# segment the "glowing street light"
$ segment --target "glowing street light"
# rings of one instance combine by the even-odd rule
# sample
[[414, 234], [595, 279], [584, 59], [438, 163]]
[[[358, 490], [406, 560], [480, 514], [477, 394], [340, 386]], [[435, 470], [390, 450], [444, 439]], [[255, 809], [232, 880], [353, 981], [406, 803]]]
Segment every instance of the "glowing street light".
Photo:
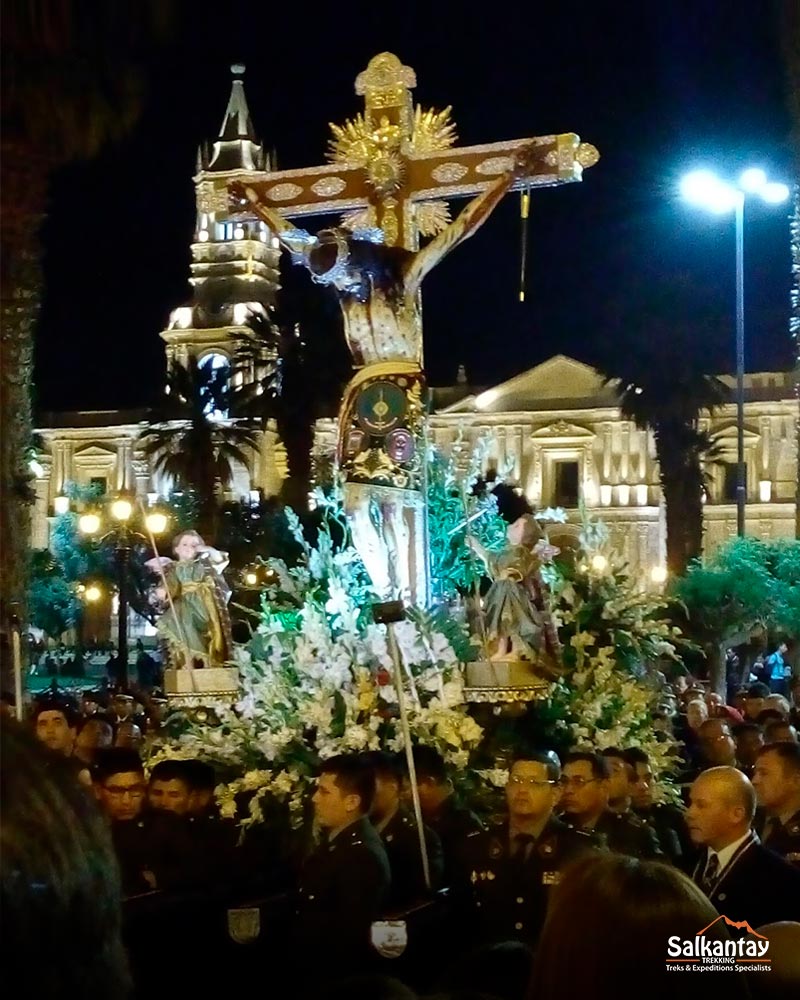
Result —
[[662, 565], [657, 565], [652, 568], [650, 572], [650, 578], [653, 583], [660, 586], [666, 582], [668, 573], [666, 567]]
[[789, 187], [782, 183], [769, 181], [763, 169], [754, 167], [744, 171], [736, 184], [726, 183], [708, 169], [692, 171], [683, 178], [680, 184], [681, 195], [687, 202], [721, 215], [733, 210], [735, 214], [736, 248], [735, 262], [736, 270], [736, 334], [737, 426], [737, 535], [742, 538], [745, 534], [746, 476], [744, 453], [744, 280], [743, 255], [744, 233], [744, 209], [746, 196], [757, 196], [769, 204], [779, 204], [789, 197]]
[[84, 598], [87, 602], [94, 603], [98, 601], [102, 598], [102, 591], [98, 585], [91, 585], [86, 587], [83, 593]]
[[[111, 518], [116, 523], [98, 541], [113, 539], [118, 591], [116, 614], [118, 623], [118, 648], [120, 668], [119, 682], [121, 690], [126, 691], [128, 686], [128, 606], [127, 573], [131, 549], [135, 538], [148, 543], [144, 535], [132, 529], [129, 523], [134, 515], [134, 503], [123, 495], [112, 501], [109, 510]], [[144, 521], [150, 535], [160, 534], [167, 529], [168, 519], [167, 514], [152, 508], [144, 515]], [[102, 527], [101, 516], [91, 511], [83, 514], [79, 519], [79, 529], [86, 535], [96, 535]], [[86, 601], [97, 601], [102, 595], [100, 588], [93, 586], [85, 589], [83, 596]]]

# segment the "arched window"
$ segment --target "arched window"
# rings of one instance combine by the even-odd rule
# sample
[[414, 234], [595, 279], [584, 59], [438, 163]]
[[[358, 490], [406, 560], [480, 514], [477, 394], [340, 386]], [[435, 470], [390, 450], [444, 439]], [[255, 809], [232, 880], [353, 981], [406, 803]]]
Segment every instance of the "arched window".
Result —
[[[227, 386], [230, 375], [230, 359], [224, 354], [217, 352], [212, 352], [203, 356], [199, 362], [199, 367], [210, 379], [213, 374], [215, 386]], [[221, 420], [227, 418], [228, 414], [227, 410], [221, 410], [216, 405], [216, 399], [212, 398], [213, 388], [209, 392], [210, 397], [204, 409], [204, 413], [212, 420]]]

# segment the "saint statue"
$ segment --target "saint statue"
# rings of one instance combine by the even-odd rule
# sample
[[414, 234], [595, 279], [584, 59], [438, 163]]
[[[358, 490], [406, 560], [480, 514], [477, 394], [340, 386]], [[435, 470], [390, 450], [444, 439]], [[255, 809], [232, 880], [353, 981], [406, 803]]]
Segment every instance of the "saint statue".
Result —
[[540, 571], [543, 562], [548, 561], [559, 551], [549, 544], [533, 514], [525, 514], [509, 525], [506, 533], [507, 547], [498, 553], [491, 553], [472, 536], [468, 536], [468, 544], [484, 562], [493, 581], [484, 599], [485, 627], [491, 650], [490, 659], [494, 661], [513, 662], [526, 661], [553, 674], [559, 674], [561, 648], [553, 619], [547, 605], [547, 595]]
[[537, 153], [535, 146], [519, 148], [512, 167], [471, 201], [450, 225], [418, 251], [384, 245], [381, 230], [326, 229], [314, 235], [299, 229], [259, 199], [258, 193], [242, 181], [229, 184], [233, 213], [247, 205], [270, 226], [296, 263], [306, 267], [315, 282], [334, 287], [340, 304], [346, 338], [357, 371], [345, 390], [339, 414], [337, 462], [343, 488], [344, 504], [354, 543], [382, 600], [401, 599], [423, 605], [428, 602], [428, 567], [425, 516], [425, 419], [427, 396], [422, 360], [422, 330], [420, 291], [423, 279], [453, 248], [476, 232], [519, 177], [530, 175]]
[[173, 540], [173, 549], [176, 559], [161, 557], [149, 560], [145, 565], [161, 573], [162, 585], [156, 589], [156, 596], [168, 606], [158, 619], [157, 628], [166, 652], [165, 667], [178, 669], [221, 668], [230, 660], [232, 647], [230, 621], [227, 606], [230, 590], [221, 574], [229, 562], [227, 554], [207, 545], [195, 530], [180, 532]]

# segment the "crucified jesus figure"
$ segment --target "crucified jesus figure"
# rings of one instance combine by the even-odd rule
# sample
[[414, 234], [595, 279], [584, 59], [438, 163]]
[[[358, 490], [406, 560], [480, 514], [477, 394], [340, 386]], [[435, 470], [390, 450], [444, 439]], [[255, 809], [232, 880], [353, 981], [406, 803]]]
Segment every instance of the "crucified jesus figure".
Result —
[[382, 599], [399, 598], [423, 605], [427, 599], [427, 559], [424, 523], [424, 436], [426, 389], [422, 365], [422, 326], [419, 291], [426, 275], [459, 244], [478, 230], [519, 177], [530, 175], [535, 161], [535, 146], [519, 148], [511, 168], [468, 204], [448, 227], [418, 251], [383, 245], [380, 230], [350, 232], [342, 228], [326, 229], [314, 235], [298, 228], [260, 200], [256, 190], [237, 180], [228, 185], [233, 213], [246, 207], [266, 222], [296, 262], [306, 267], [315, 282], [334, 287], [342, 310], [345, 336], [357, 371], [345, 390], [339, 416], [337, 459], [353, 540]]

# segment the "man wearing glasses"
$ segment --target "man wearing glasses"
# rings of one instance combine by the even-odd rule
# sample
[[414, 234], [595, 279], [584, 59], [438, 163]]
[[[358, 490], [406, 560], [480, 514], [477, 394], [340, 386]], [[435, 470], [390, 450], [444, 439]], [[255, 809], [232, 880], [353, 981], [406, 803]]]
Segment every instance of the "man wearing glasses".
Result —
[[561, 767], [558, 757], [552, 752], [520, 752], [512, 762], [506, 789], [507, 818], [495, 827], [472, 835], [467, 842], [467, 864], [456, 893], [465, 907], [466, 924], [473, 926], [474, 946], [513, 939], [534, 945], [542, 926], [551, 887], [559, 882], [563, 868], [572, 860], [598, 846], [598, 840], [589, 833], [571, 829], [553, 815], [560, 796]]
[[561, 805], [565, 819], [574, 829], [593, 833], [602, 837], [607, 848], [616, 852], [646, 859], [664, 858], [655, 831], [635, 815], [628, 813], [614, 813], [608, 808], [612, 787], [612, 774], [609, 759], [593, 752], [573, 751], [566, 756], [561, 780], [562, 792]]

